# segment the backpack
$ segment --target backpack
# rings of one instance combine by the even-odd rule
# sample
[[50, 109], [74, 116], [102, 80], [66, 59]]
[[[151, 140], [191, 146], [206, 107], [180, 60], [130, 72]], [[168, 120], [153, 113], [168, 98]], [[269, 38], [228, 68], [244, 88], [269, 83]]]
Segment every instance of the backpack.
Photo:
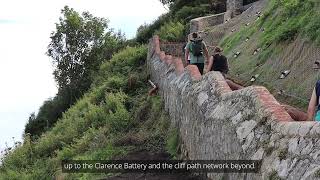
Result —
[[203, 47], [202, 40], [194, 40], [196, 41], [191, 41], [191, 51], [194, 56], [198, 57], [203, 55], [203, 51], [202, 53], [203, 50], [202, 45]]

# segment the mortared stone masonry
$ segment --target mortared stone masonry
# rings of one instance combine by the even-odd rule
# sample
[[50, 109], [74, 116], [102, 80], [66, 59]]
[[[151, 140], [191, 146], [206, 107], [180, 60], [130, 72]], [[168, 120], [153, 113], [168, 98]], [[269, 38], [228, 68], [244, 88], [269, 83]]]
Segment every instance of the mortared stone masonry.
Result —
[[171, 124], [179, 130], [183, 153], [188, 159], [197, 160], [239, 160], [243, 159], [262, 160], [262, 164], [260, 173], [237, 174], [211, 173], [206, 176], [212, 179], [266, 179], [278, 177], [285, 179], [314, 179], [319, 178], [320, 166], [320, 124], [316, 122], [295, 122], [264, 86], [251, 86], [236, 91], [232, 91], [223, 77], [219, 72], [210, 72], [201, 76], [196, 66], [190, 65], [184, 68], [181, 58], [168, 55], [161, 51], [159, 37], [155, 36], [150, 40], [147, 64], [152, 80], [159, 88], [159, 92], [164, 101], [166, 111], [170, 114]]

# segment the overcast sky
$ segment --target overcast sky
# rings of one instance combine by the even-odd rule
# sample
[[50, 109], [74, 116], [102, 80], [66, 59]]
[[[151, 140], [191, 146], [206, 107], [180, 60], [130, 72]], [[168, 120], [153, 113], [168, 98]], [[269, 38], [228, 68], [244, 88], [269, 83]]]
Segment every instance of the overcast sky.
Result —
[[125, 33], [127, 38], [131, 38], [135, 36], [136, 30], [141, 24], [150, 23], [166, 11], [158, 0], [56, 0], [0, 0], [0, 106], [0, 151], [5, 147], [5, 141], [9, 146], [13, 143], [12, 136], [17, 140], [21, 140], [22, 133], [30, 113], [37, 112], [43, 101], [53, 96], [58, 92], [52, 74], [53, 69], [50, 58], [45, 55], [46, 49], [49, 42], [50, 33], [55, 30], [55, 24], [58, 20], [61, 14], [61, 9], [66, 5], [73, 8], [79, 12], [88, 11], [95, 16], [108, 18], [110, 21], [109, 26], [116, 30], [120, 29]]

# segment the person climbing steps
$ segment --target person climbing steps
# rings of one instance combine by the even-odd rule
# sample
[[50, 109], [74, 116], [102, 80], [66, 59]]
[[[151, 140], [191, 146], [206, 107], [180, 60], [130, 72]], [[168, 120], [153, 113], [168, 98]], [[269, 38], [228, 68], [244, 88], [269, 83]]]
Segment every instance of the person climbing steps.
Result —
[[229, 66], [227, 58], [222, 54], [223, 49], [219, 47], [215, 47], [214, 52], [214, 54], [210, 57], [208, 66], [207, 67], [206, 72], [213, 71], [220, 71], [224, 77], [228, 73], [229, 69]]
[[196, 65], [198, 68], [201, 75], [203, 74], [204, 68], [205, 59], [204, 56], [206, 57], [207, 61], [209, 61], [209, 54], [207, 48], [205, 44], [201, 38], [198, 34], [199, 33], [193, 33], [191, 38], [187, 45], [186, 44], [185, 57], [185, 61], [187, 65], [189, 65], [188, 58], [190, 54], [190, 64], [192, 65]]

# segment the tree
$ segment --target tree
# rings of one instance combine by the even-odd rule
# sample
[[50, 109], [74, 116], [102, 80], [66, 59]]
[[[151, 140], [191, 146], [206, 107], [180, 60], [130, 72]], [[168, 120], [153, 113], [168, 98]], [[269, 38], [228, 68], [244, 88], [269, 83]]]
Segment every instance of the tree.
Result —
[[39, 111], [36, 116], [35, 113], [31, 113], [28, 122], [25, 127], [25, 131], [24, 129], [25, 134], [29, 133], [31, 135], [32, 139], [34, 139], [38, 137], [44, 132], [50, 129], [62, 115], [62, 114], [70, 105], [68, 101], [69, 99], [68, 94], [66, 94], [62, 91], [61, 91], [53, 98], [51, 98], [45, 101], [44, 102], [42, 106], [40, 107]]
[[165, 8], [170, 7], [170, 5], [174, 3], [176, 1], [174, 0], [159, 0], [163, 5]]
[[63, 16], [59, 18], [59, 23], [56, 23], [56, 30], [51, 35], [51, 41], [48, 46], [47, 55], [53, 58], [54, 71], [53, 73], [59, 88], [58, 93], [55, 97], [44, 102], [36, 116], [33, 112], [30, 116], [29, 120], [25, 127], [25, 133], [30, 133], [33, 139], [37, 138], [44, 132], [51, 128], [68, 108], [89, 89], [96, 72], [97, 73], [101, 63], [105, 60], [111, 59], [113, 54], [125, 46], [125, 37], [121, 32], [115, 33], [111, 30], [108, 30], [108, 19], [93, 17], [90, 13], [85, 12], [81, 15], [66, 5], [62, 11]]
[[[92, 73], [98, 70], [99, 66], [104, 59], [110, 58], [113, 53], [119, 49], [117, 45], [119, 41], [124, 41], [124, 38], [121, 33], [116, 34], [112, 32], [112, 30], [107, 31], [108, 25], [108, 19], [93, 17], [90, 13], [86, 12], [82, 13], [82, 16], [71, 8], [66, 5], [62, 11], [63, 17], [61, 17], [56, 25], [56, 31], [51, 34], [51, 41], [48, 47], [47, 54], [53, 58], [54, 70], [54, 76], [57, 82], [59, 88], [68, 91], [73, 99], [77, 98], [90, 87], [92, 80]], [[113, 44], [107, 44], [111, 42]]]

